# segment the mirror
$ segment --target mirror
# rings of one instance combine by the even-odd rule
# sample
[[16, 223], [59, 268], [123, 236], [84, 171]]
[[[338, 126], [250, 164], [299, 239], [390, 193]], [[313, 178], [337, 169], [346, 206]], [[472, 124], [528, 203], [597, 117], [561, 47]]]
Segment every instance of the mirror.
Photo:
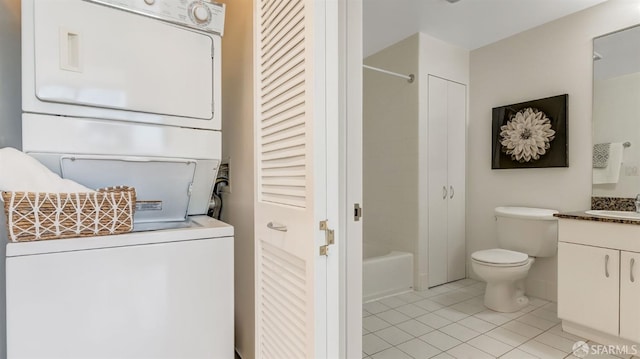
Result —
[[593, 88], [593, 162], [592, 196], [597, 197], [614, 197], [631, 198], [640, 193], [640, 25], [614, 33], [602, 36], [594, 39]]

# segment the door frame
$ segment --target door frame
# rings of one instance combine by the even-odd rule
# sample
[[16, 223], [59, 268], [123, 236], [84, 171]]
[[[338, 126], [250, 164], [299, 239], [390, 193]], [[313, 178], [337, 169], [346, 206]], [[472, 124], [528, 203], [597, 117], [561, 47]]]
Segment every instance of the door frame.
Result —
[[340, 262], [340, 332], [345, 334], [340, 335], [340, 358], [362, 358], [362, 299], [363, 231], [362, 220], [354, 221], [354, 204], [357, 203], [364, 207], [362, 195], [362, 82], [363, 38], [363, 0], [340, 1], [339, 36], [341, 57], [340, 62], [340, 93], [339, 154], [340, 169], [339, 174], [340, 222], [338, 236], [344, 240], [339, 240]]

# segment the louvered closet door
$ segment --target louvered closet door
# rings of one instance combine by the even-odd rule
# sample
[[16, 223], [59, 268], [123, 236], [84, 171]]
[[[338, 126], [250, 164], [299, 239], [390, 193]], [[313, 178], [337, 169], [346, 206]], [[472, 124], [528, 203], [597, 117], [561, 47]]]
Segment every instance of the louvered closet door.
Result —
[[321, 298], [326, 294], [326, 257], [319, 255], [318, 242], [324, 239], [324, 233], [319, 230], [318, 218], [326, 219], [326, 161], [324, 101], [325, 81], [318, 74], [323, 72], [324, 48], [318, 44], [322, 34], [315, 14], [324, 1], [304, 0], [256, 0], [256, 95], [257, 107], [255, 129], [256, 175], [255, 231], [256, 249], [256, 357], [277, 359], [322, 357], [326, 345], [326, 301]]

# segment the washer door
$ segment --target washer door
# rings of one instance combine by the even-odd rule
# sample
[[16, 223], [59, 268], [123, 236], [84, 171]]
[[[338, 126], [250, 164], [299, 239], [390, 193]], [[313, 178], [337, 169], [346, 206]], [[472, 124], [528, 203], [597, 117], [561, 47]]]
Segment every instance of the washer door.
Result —
[[136, 201], [134, 222], [183, 221], [187, 215], [197, 161], [184, 159], [166, 159], [131, 157], [86, 156], [78, 155], [63, 155], [61, 159], [61, 167], [62, 177], [73, 180], [90, 188], [99, 188], [117, 185], [124, 185], [136, 188]]

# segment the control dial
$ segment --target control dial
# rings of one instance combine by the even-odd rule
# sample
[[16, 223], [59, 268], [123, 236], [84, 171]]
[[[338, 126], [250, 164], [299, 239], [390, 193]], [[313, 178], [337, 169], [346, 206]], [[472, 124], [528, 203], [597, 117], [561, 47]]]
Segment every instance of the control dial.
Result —
[[190, 17], [192, 21], [199, 25], [204, 25], [208, 24], [211, 20], [212, 15], [210, 10], [207, 6], [197, 0], [196, 2], [192, 2], [189, 6], [188, 12]]

